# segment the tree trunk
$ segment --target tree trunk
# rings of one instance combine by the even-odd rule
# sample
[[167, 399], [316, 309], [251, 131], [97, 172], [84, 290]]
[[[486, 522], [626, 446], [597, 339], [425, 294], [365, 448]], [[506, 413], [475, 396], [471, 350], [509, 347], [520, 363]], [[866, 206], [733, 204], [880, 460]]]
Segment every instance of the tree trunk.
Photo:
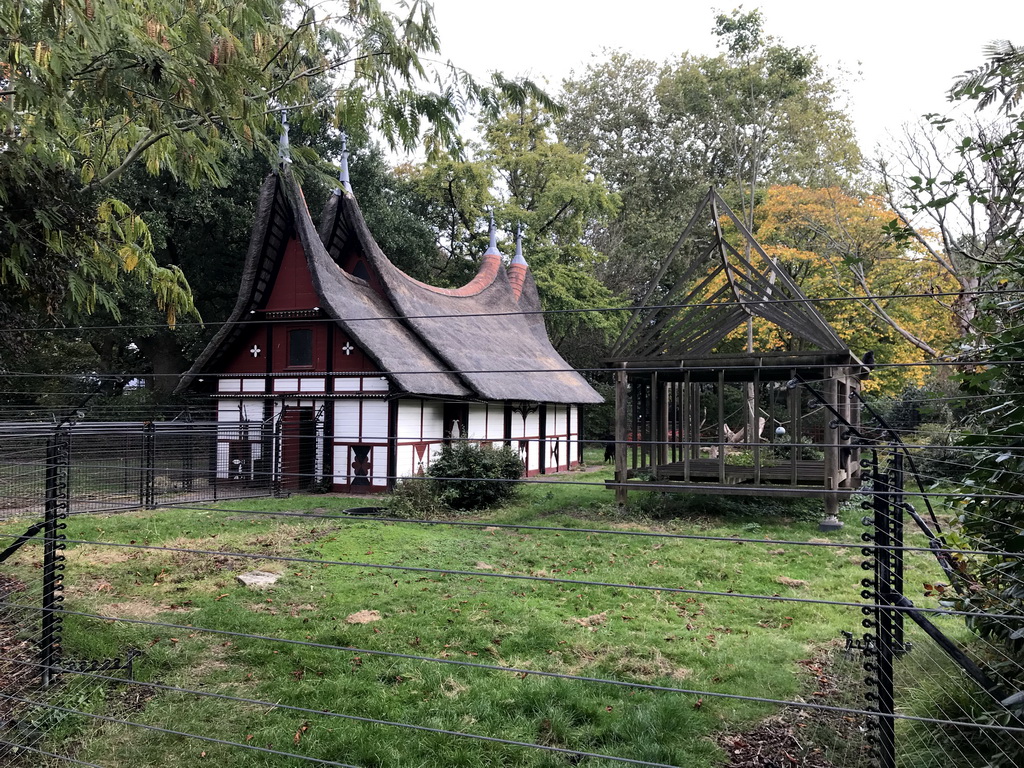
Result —
[[173, 333], [169, 331], [162, 331], [146, 337], [136, 339], [135, 343], [141, 353], [150, 364], [152, 374], [145, 376], [147, 387], [159, 397], [168, 397], [177, 385], [181, 374], [188, 368], [189, 362], [185, 357]]

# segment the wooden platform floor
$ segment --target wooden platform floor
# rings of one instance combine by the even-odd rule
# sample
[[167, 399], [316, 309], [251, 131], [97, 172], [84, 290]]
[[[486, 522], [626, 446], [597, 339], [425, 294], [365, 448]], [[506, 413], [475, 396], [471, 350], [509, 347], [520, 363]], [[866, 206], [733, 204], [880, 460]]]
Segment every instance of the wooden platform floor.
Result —
[[[725, 485], [736, 485], [751, 484], [757, 481], [764, 484], [788, 484], [800, 486], [825, 486], [825, 471], [824, 462], [819, 460], [781, 461], [772, 465], [762, 465], [758, 474], [754, 466], [725, 463]], [[631, 478], [646, 474], [663, 481], [681, 481], [695, 483], [721, 483], [721, 466], [718, 458], [699, 458], [630, 470], [627, 475]]]

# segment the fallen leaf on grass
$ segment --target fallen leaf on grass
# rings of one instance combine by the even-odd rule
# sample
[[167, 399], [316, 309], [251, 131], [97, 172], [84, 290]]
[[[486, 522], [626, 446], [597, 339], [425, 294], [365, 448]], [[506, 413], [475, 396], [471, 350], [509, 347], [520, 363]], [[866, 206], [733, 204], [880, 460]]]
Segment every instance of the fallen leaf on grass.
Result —
[[476, 569], [489, 570], [493, 570], [495, 567], [483, 561], [477, 561], [474, 566]]

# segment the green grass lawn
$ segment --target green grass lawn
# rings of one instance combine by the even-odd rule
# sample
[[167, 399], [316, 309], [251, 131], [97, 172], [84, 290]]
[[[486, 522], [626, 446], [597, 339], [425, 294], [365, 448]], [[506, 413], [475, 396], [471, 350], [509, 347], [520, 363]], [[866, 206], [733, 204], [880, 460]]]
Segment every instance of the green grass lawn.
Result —
[[[608, 766], [622, 763], [331, 717], [324, 711], [680, 766], [714, 766], [725, 761], [715, 735], [743, 730], [779, 709], [769, 704], [643, 689], [644, 684], [786, 700], [818, 700], [807, 662], [836, 647], [841, 629], [861, 633], [859, 608], [666, 591], [672, 589], [861, 602], [860, 509], [849, 509], [846, 529], [825, 539], [817, 532], [818, 502], [732, 501], [631, 496], [631, 509], [620, 513], [601, 484], [611, 471], [568, 474], [577, 484], [531, 483], [513, 505], [469, 519], [481, 527], [309, 517], [368, 503], [336, 496], [303, 496], [70, 518], [69, 539], [135, 545], [68, 544], [65, 609], [124, 619], [112, 622], [70, 614], [65, 620], [65, 654], [74, 658], [104, 658], [138, 647], [137, 680], [269, 703], [273, 706], [135, 686], [144, 697], [110, 685], [75, 707], [160, 728], [359, 766]], [[104, 721], [79, 718], [59, 732], [77, 759], [115, 767], [176, 766], [199, 760], [231, 768], [296, 765], [296, 759]], [[668, 532], [703, 536], [840, 543], [841, 547], [644, 537], [583, 532], [578, 529]], [[279, 583], [265, 592], [252, 591], [235, 582], [235, 575], [255, 568], [280, 573]], [[6, 570], [36, 580], [39, 552], [25, 548]], [[632, 685], [563, 680], [525, 672], [548, 672], [618, 680]], [[407, 656], [517, 668], [512, 672], [417, 660]], [[0, 530], [13, 534], [25, 521], [7, 521]], [[624, 586], [586, 586], [570, 581], [595, 581]], [[501, 525], [542, 526], [559, 530], [496, 527]], [[454, 576], [429, 569], [464, 571]]]

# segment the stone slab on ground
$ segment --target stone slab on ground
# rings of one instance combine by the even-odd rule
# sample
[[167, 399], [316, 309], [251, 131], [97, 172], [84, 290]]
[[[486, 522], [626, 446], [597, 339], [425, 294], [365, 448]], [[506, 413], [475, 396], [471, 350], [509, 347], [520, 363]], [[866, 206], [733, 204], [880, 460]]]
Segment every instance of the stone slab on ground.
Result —
[[245, 586], [252, 589], [265, 589], [275, 584], [281, 576], [279, 574], [262, 571], [252, 571], [235, 576], [236, 580]]

